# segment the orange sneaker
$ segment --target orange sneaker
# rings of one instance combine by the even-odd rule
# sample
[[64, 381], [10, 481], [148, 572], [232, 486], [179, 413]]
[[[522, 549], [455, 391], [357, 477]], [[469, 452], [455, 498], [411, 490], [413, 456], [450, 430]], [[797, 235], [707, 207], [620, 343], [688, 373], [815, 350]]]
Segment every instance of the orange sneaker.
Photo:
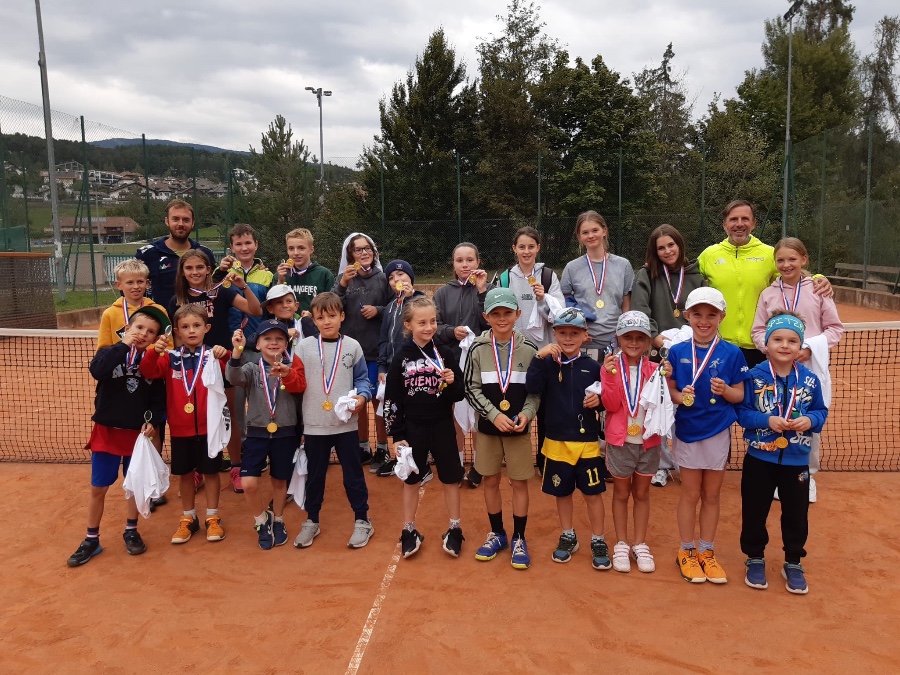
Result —
[[172, 537], [171, 542], [174, 544], [183, 544], [190, 540], [193, 534], [199, 530], [199, 522], [197, 518], [189, 515], [184, 515], [180, 517], [180, 523], [176, 532]]
[[698, 561], [696, 549], [679, 549], [676, 561], [682, 578], [691, 583], [704, 583], [707, 579]]
[[727, 577], [723, 569], [716, 560], [713, 549], [708, 549], [699, 553], [698, 557], [700, 566], [705, 576], [707, 581], [716, 584], [723, 584], [727, 583]]
[[221, 518], [217, 515], [207, 517], [205, 521], [206, 527], [206, 537], [208, 541], [219, 541], [225, 539], [225, 532], [221, 525]]

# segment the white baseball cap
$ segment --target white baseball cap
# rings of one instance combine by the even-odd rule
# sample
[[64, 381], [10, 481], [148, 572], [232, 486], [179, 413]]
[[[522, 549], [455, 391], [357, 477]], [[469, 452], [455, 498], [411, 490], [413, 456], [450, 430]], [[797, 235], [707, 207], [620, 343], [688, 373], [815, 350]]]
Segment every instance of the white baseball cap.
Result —
[[717, 289], [710, 287], [701, 287], [691, 292], [688, 297], [685, 304], [685, 310], [688, 310], [697, 305], [704, 304], [710, 305], [723, 312], [726, 312], [726, 302], [722, 293]]

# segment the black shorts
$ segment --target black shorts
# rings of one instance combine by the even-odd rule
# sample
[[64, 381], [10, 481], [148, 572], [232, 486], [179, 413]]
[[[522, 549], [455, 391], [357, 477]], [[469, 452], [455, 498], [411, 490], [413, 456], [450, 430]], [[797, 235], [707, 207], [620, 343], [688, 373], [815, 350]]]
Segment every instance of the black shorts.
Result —
[[428, 452], [432, 455], [440, 482], [446, 484], [460, 483], [464, 474], [459, 455], [453, 418], [449, 417], [443, 420], [424, 422], [407, 421], [408, 428], [406, 441], [412, 448], [413, 459], [420, 470], [419, 474], [412, 473], [405, 482], [412, 485], [420, 482], [427, 466]]
[[207, 435], [188, 437], [174, 437], [170, 438], [171, 452], [171, 475], [185, 475], [197, 471], [206, 475], [216, 474], [220, 471], [222, 463], [222, 452], [213, 458], [208, 457]]
[[580, 458], [575, 465], [556, 460], [546, 458], [543, 473], [542, 491], [547, 494], [558, 497], [570, 496], [577, 489], [586, 495], [593, 495], [602, 494], [606, 489], [604, 478], [605, 464], [603, 456], [602, 457]]
[[295, 434], [286, 437], [268, 438], [247, 436], [242, 445], [241, 477], [260, 477], [265, 467], [267, 456], [269, 459], [271, 477], [278, 480], [290, 481], [293, 471], [293, 460], [298, 444]]

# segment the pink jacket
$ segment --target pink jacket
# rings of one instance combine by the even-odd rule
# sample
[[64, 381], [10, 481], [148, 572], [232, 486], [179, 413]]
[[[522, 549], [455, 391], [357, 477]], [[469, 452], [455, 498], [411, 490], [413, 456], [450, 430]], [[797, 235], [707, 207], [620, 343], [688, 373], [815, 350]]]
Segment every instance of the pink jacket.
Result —
[[[814, 293], [812, 280], [807, 277], [801, 279], [800, 297], [796, 309], [797, 313], [801, 315], [805, 324], [805, 338], [824, 335], [829, 349], [837, 345], [843, 334], [843, 325], [839, 317], [833, 298], [825, 298]], [[751, 334], [755, 346], [762, 352], [767, 353], [764, 342], [766, 322], [774, 310], [786, 309], [778, 279], [777, 280], [760, 293]], [[793, 302], [795, 287], [784, 284], [784, 295], [789, 303]]]
[[[603, 405], [607, 412], [605, 432], [607, 444], [622, 446], [626, 442], [628, 421], [628, 414], [626, 394], [622, 380], [622, 375], [617, 364], [617, 372], [614, 376], [601, 366], [601, 381], [602, 389], [601, 398]], [[643, 374], [643, 380], [645, 384], [659, 366], [651, 362], [646, 356], [641, 359], [641, 370]], [[661, 440], [657, 434], [643, 441], [645, 449], [660, 446]]]

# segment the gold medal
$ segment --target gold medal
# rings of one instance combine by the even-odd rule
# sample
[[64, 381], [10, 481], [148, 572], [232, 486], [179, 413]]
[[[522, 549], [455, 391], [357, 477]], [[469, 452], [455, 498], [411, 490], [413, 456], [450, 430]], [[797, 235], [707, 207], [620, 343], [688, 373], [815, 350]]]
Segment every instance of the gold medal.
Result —
[[278, 429], [278, 424], [273, 421], [268, 424], [266, 428], [269, 433], [275, 433]]
[[403, 283], [401, 282], [397, 282], [395, 285], [395, 287], [396, 291], [401, 292], [403, 291]]
[[226, 289], [231, 287], [232, 286], [232, 282], [228, 279], [226, 278], [222, 283], [222, 287]]
[[675, 318], [680, 318], [681, 314], [681, 311], [677, 308], [675, 308], [673, 313]]
[[605, 303], [602, 299], [598, 299], [595, 304], [596, 307], [600, 309], [604, 308], [605, 304]]
[[558, 380], [560, 383], [563, 382], [563, 377], [562, 370], [559, 371]]
[[532, 286], [536, 284], [537, 280], [535, 276], [530, 274], [527, 278], [527, 282]]
[[235, 348], [237, 353], [240, 354], [244, 349], [244, 345], [239, 345]]
[[694, 403], [694, 396], [691, 394], [683, 394], [682, 404], [690, 408]]
[[505, 398], [500, 402], [499, 406], [500, 410], [505, 412], [509, 410], [511, 406], [511, 404]]
[[326, 411], [331, 411], [334, 407], [332, 402], [331, 401], [326, 399], [322, 404], [322, 408]]
[[353, 264], [354, 270], [355, 268], [358, 272], [360, 270], [362, 266], [361, 265], [359, 262], [354, 262]]
[[294, 261], [290, 258], [288, 258], [285, 262], [288, 266], [293, 267], [294, 265]]
[[232, 266], [232, 270], [236, 272], [241, 272], [242, 270], [242, 266], [240, 262], [241, 261], [235, 261]]
[[713, 397], [713, 398], [710, 399], [710, 403], [714, 405], [717, 403], [717, 399]]
[[446, 389], [448, 385], [445, 381], [441, 381], [437, 388], [438, 394]]
[[280, 390], [284, 391], [286, 388], [284, 384], [280, 384]]
[[586, 433], [584, 428], [583, 427], [579, 429], [579, 433], [581, 434], [585, 434]]
[[640, 435], [641, 431], [641, 426], [635, 423], [633, 423], [628, 425], [627, 430], [627, 436], [636, 436]]
[[195, 406], [191, 403], [189, 402], [184, 405], [184, 412], [188, 414], [190, 414], [194, 412], [195, 408]]
[[468, 283], [471, 284], [475, 284], [476, 280], [476, 276], [475, 274], [471, 274], [468, 279]]
[[788, 445], [788, 441], [783, 435], [775, 439], [774, 444], [777, 448], [782, 449], [786, 448]]

